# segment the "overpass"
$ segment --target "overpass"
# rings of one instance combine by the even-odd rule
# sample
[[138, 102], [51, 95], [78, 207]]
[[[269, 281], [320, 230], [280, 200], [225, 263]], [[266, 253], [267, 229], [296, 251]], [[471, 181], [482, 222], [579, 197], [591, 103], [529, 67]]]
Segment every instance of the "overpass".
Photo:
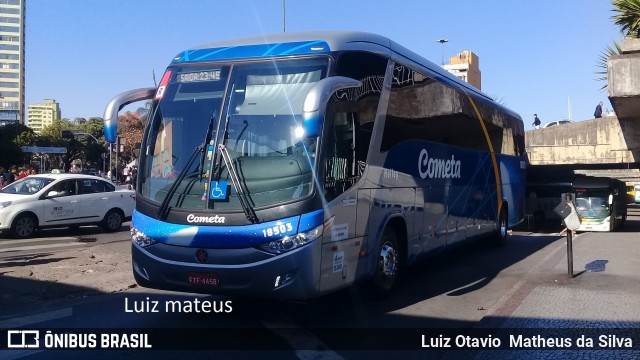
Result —
[[530, 164], [539, 170], [544, 168], [585, 169], [635, 169], [632, 174], [637, 174], [640, 167], [640, 39], [624, 38], [622, 55], [611, 56], [607, 63], [608, 71], [608, 97], [618, 117], [606, 117], [547, 128], [527, 131], [525, 135], [526, 148]]
[[640, 163], [640, 119], [619, 119], [615, 117], [605, 117], [597, 119], [588, 120], [542, 129], [531, 130], [525, 132], [526, 151], [531, 165], [570, 165], [575, 168], [637, 168]]

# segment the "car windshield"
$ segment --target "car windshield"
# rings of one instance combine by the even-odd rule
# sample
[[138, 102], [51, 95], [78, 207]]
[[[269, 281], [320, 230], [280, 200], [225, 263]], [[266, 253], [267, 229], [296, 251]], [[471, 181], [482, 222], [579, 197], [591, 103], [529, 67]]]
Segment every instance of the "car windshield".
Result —
[[37, 193], [39, 191], [47, 185], [54, 181], [54, 179], [43, 177], [39, 177], [29, 176], [8, 185], [0, 191], [0, 193], [29, 195]]
[[[310, 87], [327, 75], [328, 57], [313, 58], [233, 64], [183, 65], [170, 68], [165, 89], [156, 105], [144, 146], [138, 175], [141, 181], [140, 196], [161, 203], [169, 194], [168, 206], [174, 208], [197, 209], [242, 209], [236, 188], [241, 186], [251, 206], [259, 207], [293, 200], [310, 195], [313, 184], [312, 173], [317, 145], [314, 140], [302, 141], [300, 135], [302, 104]], [[224, 146], [228, 158], [223, 162], [219, 145]], [[229, 173], [235, 171], [238, 175], [235, 180]], [[195, 155], [196, 161], [188, 161]]]

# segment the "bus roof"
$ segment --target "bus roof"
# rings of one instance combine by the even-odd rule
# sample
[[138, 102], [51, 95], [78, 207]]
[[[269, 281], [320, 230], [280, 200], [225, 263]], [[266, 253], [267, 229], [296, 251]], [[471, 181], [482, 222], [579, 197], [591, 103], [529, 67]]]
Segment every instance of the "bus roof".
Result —
[[577, 176], [574, 180], [572, 184], [573, 188], [598, 188], [602, 189], [606, 188], [610, 188], [618, 186], [627, 187], [622, 181], [616, 179], [605, 177]]
[[380, 54], [394, 60], [421, 68], [437, 79], [454, 87], [462, 89], [481, 97], [515, 117], [521, 119], [518, 114], [494, 102], [493, 99], [473, 86], [459, 79], [432, 62], [384, 36], [366, 32], [350, 31], [310, 31], [306, 32], [296, 32], [268, 34], [210, 43], [195, 47], [181, 52], [173, 59], [173, 63], [180, 63], [198, 61], [211, 61], [229, 59], [242, 59], [324, 53], [335, 51], [366, 51]]

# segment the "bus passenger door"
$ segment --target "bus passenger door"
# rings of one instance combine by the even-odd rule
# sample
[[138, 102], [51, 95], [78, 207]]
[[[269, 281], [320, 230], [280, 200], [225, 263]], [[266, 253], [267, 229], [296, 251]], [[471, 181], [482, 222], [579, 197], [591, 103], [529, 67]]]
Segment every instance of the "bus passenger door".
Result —
[[323, 145], [323, 184], [326, 203], [325, 210], [333, 219], [329, 233], [325, 235], [325, 239], [322, 251], [321, 290], [328, 290], [351, 283], [354, 278], [363, 234], [356, 232], [358, 197], [357, 186], [353, 186], [359, 181], [364, 170], [364, 161], [360, 160], [357, 149], [358, 125], [356, 112], [345, 111], [349, 104], [332, 104], [338, 107], [329, 112], [325, 126], [325, 141]]

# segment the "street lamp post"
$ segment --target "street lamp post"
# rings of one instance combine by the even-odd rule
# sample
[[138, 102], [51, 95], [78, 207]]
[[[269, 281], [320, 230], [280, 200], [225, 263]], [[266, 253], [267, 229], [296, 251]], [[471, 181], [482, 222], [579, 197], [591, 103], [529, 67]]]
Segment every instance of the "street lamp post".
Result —
[[439, 43], [442, 45], [442, 61], [441, 65], [444, 66], [444, 44], [448, 42], [448, 39], [447, 39], [442, 38], [435, 41]]
[[283, 18], [283, 32], [286, 32], [286, 5], [285, 1], [287, 0], [282, 0], [282, 4]]

